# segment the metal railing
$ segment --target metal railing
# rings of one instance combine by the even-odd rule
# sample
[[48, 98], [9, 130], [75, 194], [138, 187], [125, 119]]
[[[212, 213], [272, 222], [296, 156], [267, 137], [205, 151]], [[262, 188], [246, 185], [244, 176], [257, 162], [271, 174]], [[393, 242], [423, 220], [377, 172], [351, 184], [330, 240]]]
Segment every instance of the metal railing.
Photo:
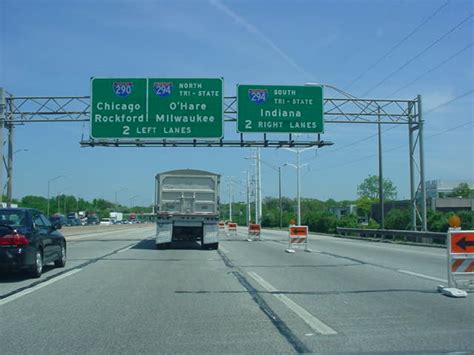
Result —
[[337, 227], [337, 233], [341, 235], [357, 235], [361, 237], [372, 238], [378, 238], [382, 240], [412, 242], [426, 244], [445, 245], [446, 243], [447, 234], [438, 232], [412, 231], [404, 230], [374, 229], [352, 228], [347, 228]]

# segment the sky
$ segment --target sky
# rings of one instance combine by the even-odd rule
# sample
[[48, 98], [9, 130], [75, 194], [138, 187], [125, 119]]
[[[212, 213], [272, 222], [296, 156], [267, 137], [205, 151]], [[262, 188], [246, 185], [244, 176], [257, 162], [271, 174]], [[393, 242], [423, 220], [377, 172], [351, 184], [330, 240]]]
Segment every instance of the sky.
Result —
[[[224, 95], [235, 96], [237, 84], [303, 85], [308, 82], [326, 84], [357, 97], [387, 99], [414, 99], [418, 94], [422, 97], [425, 126], [425, 180], [474, 180], [473, 108], [474, 93], [473, 26], [474, 2], [468, 0], [374, 1], [305, 1], [234, 1], [68, 0], [0, 0], [0, 86], [15, 96], [89, 96], [91, 77], [133, 77], [224, 78]], [[221, 201], [228, 201], [227, 181], [231, 178], [236, 181], [234, 200], [245, 200], [245, 171], [255, 172], [248, 158], [255, 152], [246, 148], [82, 148], [79, 143], [82, 137], [89, 138], [89, 123], [26, 123], [15, 128], [14, 149], [13, 196], [47, 195], [48, 180], [60, 175], [64, 176], [51, 182], [51, 196], [62, 193], [90, 199], [98, 197], [128, 205], [134, 200], [135, 204], [148, 205], [153, 201], [155, 174], [164, 171], [185, 168], [208, 170], [222, 175]], [[309, 164], [302, 168], [301, 197], [341, 200], [357, 198], [357, 186], [366, 176], [378, 174], [376, 125], [327, 123], [322, 138], [335, 145], [301, 153], [301, 162]], [[409, 198], [408, 132], [405, 125], [383, 127], [383, 174], [397, 185], [399, 199]], [[295, 153], [281, 149], [265, 148], [262, 152], [262, 196], [278, 196], [278, 175], [271, 167], [295, 162]], [[296, 171], [289, 166], [282, 169], [283, 196], [295, 197], [296, 193]], [[225, 139], [236, 139], [235, 126], [226, 123]], [[328, 86], [324, 92], [326, 98], [338, 96], [338, 92]]]

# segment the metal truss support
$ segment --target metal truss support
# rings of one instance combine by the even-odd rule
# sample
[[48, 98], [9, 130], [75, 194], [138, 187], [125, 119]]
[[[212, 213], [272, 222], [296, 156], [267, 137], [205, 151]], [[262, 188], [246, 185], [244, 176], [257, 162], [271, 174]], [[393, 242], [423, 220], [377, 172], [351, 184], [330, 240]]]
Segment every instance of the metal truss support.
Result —
[[3, 170], [3, 132], [5, 117], [6, 106], [5, 93], [4, 89], [0, 87], [0, 202], [3, 202], [3, 175], [4, 177]]
[[[330, 98], [324, 98], [324, 124], [376, 124], [380, 127], [385, 124], [408, 125], [409, 136], [410, 194], [412, 209], [412, 225], [415, 230], [419, 226], [422, 230], [426, 230], [426, 204], [423, 135], [423, 125], [420, 95], [415, 100], [360, 99], [333, 87], [340, 97]], [[2, 127], [30, 122], [90, 122], [90, 96], [15, 97], [3, 95], [6, 104], [2, 105], [2, 95], [0, 90], [0, 140], [2, 136]], [[233, 139], [217, 139], [213, 140], [205, 139], [134, 139], [82, 139], [80, 143], [83, 147], [237, 147], [259, 147], [266, 148], [297, 147], [301, 148], [314, 146], [321, 147], [334, 144], [332, 142], [321, 140], [319, 134], [307, 136], [307, 141], [301, 138], [305, 135], [300, 136], [289, 134], [288, 139], [276, 138], [282, 136], [268, 134], [271, 138], [267, 139], [267, 134], [262, 134], [261, 138], [255, 139], [256, 135], [248, 134], [239, 134]], [[236, 96], [224, 97], [224, 127], [235, 124], [237, 120], [237, 100]], [[0, 171], [0, 186], [2, 182], [2, 175]], [[0, 159], [3, 153], [0, 146]], [[417, 175], [419, 182], [416, 186]], [[418, 164], [416, 159], [418, 154]]]
[[[409, 153], [410, 187], [411, 213], [411, 218], [412, 230], [418, 230], [427, 231], [427, 212], [425, 178], [424, 156], [423, 133], [422, 104], [421, 97], [419, 94], [417, 100], [408, 104], [409, 120], [408, 130], [409, 136]], [[416, 159], [418, 147], [418, 161]]]

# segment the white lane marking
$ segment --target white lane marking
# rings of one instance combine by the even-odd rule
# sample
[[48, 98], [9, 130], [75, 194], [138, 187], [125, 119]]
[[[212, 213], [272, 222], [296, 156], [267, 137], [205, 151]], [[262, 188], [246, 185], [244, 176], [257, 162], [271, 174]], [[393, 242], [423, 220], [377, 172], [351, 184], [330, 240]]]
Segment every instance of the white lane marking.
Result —
[[220, 249], [223, 253], [227, 254], [230, 252], [228, 250], [221, 246], [219, 246], [219, 251]]
[[135, 244], [132, 245], [118, 251], [117, 252], [117, 253], [121, 253], [125, 251], [129, 250], [137, 245]]
[[435, 281], [439, 281], [442, 282], [447, 283], [447, 280], [430, 276], [413, 272], [405, 270], [397, 270], [398, 272], [406, 274], [423, 278]]
[[[396, 244], [392, 247], [385, 247], [374, 245], [368, 244], [365, 246], [372, 248], [392, 251], [399, 252], [404, 252], [408, 253], [426, 255], [444, 258], [446, 257], [445, 252], [438, 254], [426, 252], [412, 250], [408, 250], [404, 248], [396, 248]], [[314, 234], [310, 234], [309, 236], [312, 237], [320, 238], [321, 240], [338, 242], [343, 243], [351, 244], [361, 246], [359, 240], [355, 241], [349, 239], [326, 236]], [[276, 236], [284, 236], [281, 232], [275, 231], [268, 233], [268, 230], [264, 230], [266, 233], [275, 235]]]
[[265, 289], [270, 292], [273, 292], [273, 296], [277, 298], [282, 302], [291, 310], [295, 313], [316, 332], [323, 335], [333, 335], [338, 333], [336, 331], [325, 324], [310, 313], [285, 295], [281, 294], [278, 294], [278, 290], [254, 272], [248, 272], [249, 276], [250, 276]]
[[6, 304], [19, 298], [29, 294], [38, 290], [42, 288], [50, 285], [65, 278], [77, 273], [81, 271], [83, 269], [75, 269], [70, 271], [47, 281], [41, 283], [33, 287], [24, 290], [13, 295], [0, 300], [0, 306]]

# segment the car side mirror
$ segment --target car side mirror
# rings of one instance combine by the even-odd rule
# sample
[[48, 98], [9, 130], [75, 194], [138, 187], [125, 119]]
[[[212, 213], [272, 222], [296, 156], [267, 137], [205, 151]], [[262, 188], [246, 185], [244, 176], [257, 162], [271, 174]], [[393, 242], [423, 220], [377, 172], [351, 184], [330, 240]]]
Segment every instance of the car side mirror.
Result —
[[52, 225], [53, 229], [58, 230], [62, 228], [62, 225], [60, 223], [56, 223]]

